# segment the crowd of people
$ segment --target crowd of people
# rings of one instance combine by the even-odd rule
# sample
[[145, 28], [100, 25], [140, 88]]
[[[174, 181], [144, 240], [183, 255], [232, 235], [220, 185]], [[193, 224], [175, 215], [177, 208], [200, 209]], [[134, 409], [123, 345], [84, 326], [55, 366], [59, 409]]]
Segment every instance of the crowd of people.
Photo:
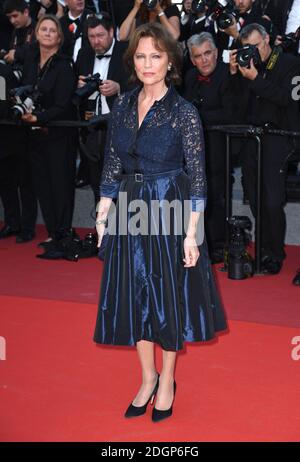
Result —
[[[4, 78], [6, 87], [0, 101], [0, 118], [10, 119], [15, 101], [9, 95], [13, 89], [25, 86], [30, 94], [25, 109], [16, 115], [24, 122], [17, 126], [0, 124], [0, 195], [4, 208], [4, 225], [0, 232], [0, 239], [15, 235], [17, 244], [34, 239], [38, 200], [48, 233], [48, 239], [40, 244], [45, 250], [42, 258], [59, 258], [59, 254], [49, 244], [73, 235], [72, 222], [75, 188], [90, 184], [97, 204], [99, 200], [99, 185], [102, 172], [106, 129], [88, 130], [46, 125], [57, 120], [88, 120], [95, 116], [109, 114], [117, 97], [133, 85], [129, 78], [130, 72], [123, 59], [130, 37], [140, 24], [159, 22], [178, 43], [182, 58], [181, 70], [182, 80], [177, 89], [182, 96], [196, 106], [204, 126], [227, 124], [248, 124], [269, 128], [299, 131], [300, 123], [299, 100], [295, 80], [300, 74], [300, 0], [231, 0], [219, 2], [211, 0], [172, 2], [168, 0], [147, 1], [143, 0], [0, 0], [0, 75]], [[285, 254], [285, 183], [287, 164], [285, 160], [291, 151], [299, 149], [296, 138], [268, 134], [262, 137], [263, 156], [262, 175], [262, 271], [275, 275], [281, 270]], [[225, 158], [226, 146], [224, 134], [207, 130], [205, 137], [207, 186], [207, 197], [205, 226], [211, 261], [215, 263], [223, 261], [225, 240]], [[234, 145], [242, 171], [244, 194], [254, 214], [256, 209], [255, 192], [256, 159], [254, 141], [246, 139]], [[96, 85], [92, 93], [74, 103], [74, 92], [92, 83]], [[80, 164], [76, 172], [76, 161], [79, 154]], [[299, 273], [294, 282], [300, 284]], [[29, 99], [33, 105], [27, 107]]]

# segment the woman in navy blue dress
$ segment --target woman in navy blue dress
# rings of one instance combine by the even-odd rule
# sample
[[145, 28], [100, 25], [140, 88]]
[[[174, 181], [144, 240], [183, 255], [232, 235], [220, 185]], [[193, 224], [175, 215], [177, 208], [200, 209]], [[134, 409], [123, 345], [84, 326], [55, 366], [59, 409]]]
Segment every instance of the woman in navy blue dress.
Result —
[[[105, 257], [98, 314], [94, 338], [96, 343], [136, 346], [142, 369], [142, 386], [125, 413], [125, 417], [134, 417], [144, 414], [148, 403], [156, 400], [151, 419], [156, 422], [170, 416], [176, 389], [174, 375], [176, 352], [182, 349], [184, 342], [208, 341], [215, 336], [215, 332], [226, 329], [226, 321], [211, 270], [206, 243], [203, 237], [203, 219], [206, 191], [203, 134], [197, 110], [177, 93], [172, 84], [178, 82], [181, 56], [176, 42], [160, 24], [146, 24], [137, 29], [131, 39], [126, 58], [138, 85], [135, 89], [120, 96], [115, 103], [111, 116], [100, 190], [100, 200], [96, 223], [100, 244], [107, 225], [109, 235]], [[163, 351], [163, 366], [159, 375], [154, 360], [154, 343], [159, 344]], [[111, 200], [117, 198], [116, 208]]]

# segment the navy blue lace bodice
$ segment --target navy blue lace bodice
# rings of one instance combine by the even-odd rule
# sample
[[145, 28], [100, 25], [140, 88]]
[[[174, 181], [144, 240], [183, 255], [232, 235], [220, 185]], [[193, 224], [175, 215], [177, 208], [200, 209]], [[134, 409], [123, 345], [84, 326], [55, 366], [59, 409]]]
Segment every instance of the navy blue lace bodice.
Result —
[[140, 88], [135, 89], [120, 96], [115, 102], [110, 119], [105, 155], [105, 159], [100, 188], [101, 197], [117, 198], [122, 173], [132, 173], [137, 172], [148, 173], [159, 173], [180, 168], [184, 169], [190, 180], [190, 197], [193, 201], [193, 209], [203, 210], [206, 196], [206, 189], [204, 140], [201, 122], [197, 111], [194, 106], [179, 96], [175, 89], [171, 85], [165, 96], [160, 100], [155, 102], [147, 114], [139, 129], [138, 126], [138, 96]]

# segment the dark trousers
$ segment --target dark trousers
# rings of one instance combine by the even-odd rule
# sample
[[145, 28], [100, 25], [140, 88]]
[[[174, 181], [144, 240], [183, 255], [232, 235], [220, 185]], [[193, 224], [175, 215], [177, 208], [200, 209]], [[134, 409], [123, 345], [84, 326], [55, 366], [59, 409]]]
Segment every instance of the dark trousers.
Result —
[[90, 182], [91, 187], [93, 191], [95, 200], [95, 204], [97, 204], [100, 198], [100, 181], [101, 179], [104, 161], [104, 155], [106, 140], [106, 130], [100, 129], [87, 134], [86, 134], [82, 148], [86, 153], [82, 153], [82, 157], [85, 157], [88, 168], [88, 174]]
[[72, 136], [73, 131], [70, 129], [64, 129], [64, 133], [59, 129], [53, 129], [48, 135], [39, 130], [32, 130], [30, 136], [30, 148], [31, 164], [36, 192], [40, 205], [44, 221], [48, 232], [50, 236], [55, 237], [59, 232], [71, 229], [74, 205], [76, 159], [76, 147], [74, 141], [76, 137]]
[[[284, 164], [284, 160], [288, 152], [288, 142], [284, 137], [268, 135], [263, 137], [262, 142], [262, 195], [261, 199], [262, 223], [262, 253], [276, 260], [281, 261], [285, 258], [284, 245], [286, 226], [286, 221], [284, 209], [285, 201], [285, 191], [286, 169]], [[256, 205], [255, 199], [256, 177], [256, 161], [255, 140], [249, 140], [246, 144], [241, 156], [241, 160], [243, 179], [243, 184], [247, 198], [249, 199], [252, 212], [255, 215]]]
[[206, 140], [206, 165], [207, 187], [207, 203], [205, 211], [205, 229], [208, 246], [210, 252], [217, 249], [224, 248], [225, 242], [225, 219], [226, 215], [225, 210], [225, 153], [224, 148], [225, 144], [225, 140], [223, 136], [215, 133], [213, 138], [210, 133]]
[[20, 143], [19, 152], [7, 156], [0, 160], [0, 196], [2, 200], [4, 209], [4, 218], [5, 224], [16, 230], [21, 229], [27, 231], [33, 231], [35, 227], [37, 215], [37, 203], [31, 172], [28, 152], [26, 144]]

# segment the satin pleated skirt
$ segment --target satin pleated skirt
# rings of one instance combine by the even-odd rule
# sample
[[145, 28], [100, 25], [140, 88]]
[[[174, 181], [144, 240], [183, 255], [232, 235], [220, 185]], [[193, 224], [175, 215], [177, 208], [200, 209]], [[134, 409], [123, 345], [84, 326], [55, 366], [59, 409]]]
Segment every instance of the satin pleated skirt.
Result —
[[[126, 345], [134, 345], [142, 339], [157, 343], [165, 350], [181, 351], [184, 342], [208, 341], [214, 337], [216, 332], [227, 328], [225, 315], [211, 269], [206, 242], [199, 247], [200, 256], [195, 267], [184, 269], [183, 248], [184, 233], [178, 235], [172, 229], [175, 225], [175, 219], [171, 220], [169, 233], [144, 234], [120, 233], [120, 213], [124, 216], [124, 207], [119, 198], [115, 211], [116, 233], [109, 234], [105, 255], [94, 341], [101, 344]], [[122, 179], [119, 193], [125, 193], [128, 203], [141, 198], [148, 208], [143, 217], [148, 214], [149, 221], [152, 214], [151, 204], [164, 200], [170, 202], [176, 199], [182, 202], [189, 200], [189, 177], [182, 171], [178, 173], [140, 182], [129, 179]], [[127, 209], [125, 213], [129, 222], [132, 218], [133, 214]], [[165, 220], [161, 214], [161, 221]]]

